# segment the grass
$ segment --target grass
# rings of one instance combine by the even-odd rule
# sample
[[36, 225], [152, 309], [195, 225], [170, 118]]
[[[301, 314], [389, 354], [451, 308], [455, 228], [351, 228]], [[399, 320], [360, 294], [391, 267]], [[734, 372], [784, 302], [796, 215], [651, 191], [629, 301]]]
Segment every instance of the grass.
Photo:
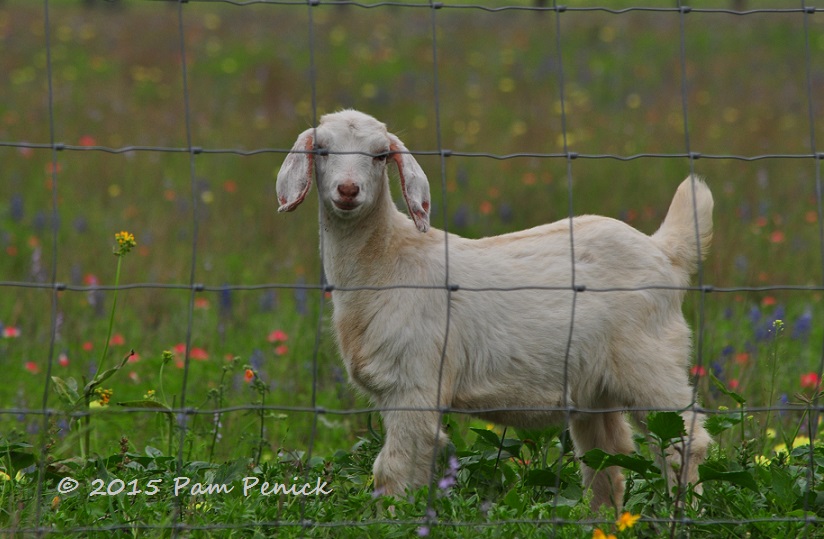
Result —
[[[198, 153], [164, 152], [145, 149], [108, 153], [99, 148], [188, 147], [176, 4], [126, 2], [87, 9], [67, 0], [49, 2], [55, 140], [72, 147], [56, 154], [39, 146], [50, 141], [43, 5], [10, 0], [0, 5], [1, 72], [8, 73], [0, 103], [0, 235], [2, 288], [0, 358], [10, 377], [0, 388], [0, 467], [0, 527], [7, 536], [38, 528], [61, 535], [116, 534], [167, 536], [178, 521], [193, 527], [188, 536], [263, 535], [273, 525], [285, 536], [528, 536], [591, 537], [596, 528], [619, 537], [818, 535], [805, 516], [822, 514], [820, 439], [809, 440], [824, 340], [819, 200], [815, 185], [821, 161], [792, 157], [811, 153], [811, 135], [824, 140], [821, 93], [813, 91], [810, 126], [802, 13], [692, 14], [684, 18], [689, 148], [707, 155], [787, 155], [751, 161], [702, 158], [692, 163], [714, 190], [716, 234], [703, 282], [735, 291], [688, 295], [685, 309], [698, 332], [694, 373], [700, 400], [710, 410], [717, 445], [702, 473], [704, 493], [684, 510], [691, 523], [669, 522], [675, 506], [653, 469], [654, 443], [638, 439], [639, 452], [628, 461], [627, 511], [643, 517], [632, 529], [618, 530], [615, 515], [590, 513], [580, 487], [577, 466], [558, 429], [536, 432], [504, 431], [454, 414], [447, 418], [457, 469], [444, 456], [438, 484], [391, 503], [372, 496], [370, 469], [382, 437], [378, 418], [363, 411], [370, 405], [350, 389], [330, 335], [328, 301], [321, 302], [316, 216], [311, 206], [288, 217], [275, 215], [274, 177], [284, 154]], [[560, 54], [555, 14], [444, 9], [436, 12], [438, 80], [435, 86], [429, 9], [320, 7], [312, 10], [317, 113], [352, 105], [385, 121], [416, 152], [448, 148], [462, 155], [418, 157], [435, 194], [433, 224], [472, 238], [532, 226], [569, 215], [567, 160], [559, 158], [467, 156], [563, 152], [562, 104], [570, 149], [585, 155], [684, 154], [685, 150], [678, 14], [569, 12], [560, 16]], [[307, 7], [190, 2], [183, 9], [192, 145], [206, 149], [286, 149], [313, 118]], [[675, 186], [691, 169], [684, 158], [582, 159], [571, 161], [572, 210], [615, 216], [648, 233], [658, 227]], [[320, 496], [242, 494], [244, 476], [277, 483], [328, 481], [333, 493]], [[824, 70], [824, 22], [813, 15], [808, 22], [813, 88]], [[138, 246], [122, 260], [109, 254], [121, 229], [134, 233]], [[193, 484], [235, 485], [233, 492], [190, 494]], [[80, 481], [76, 492], [59, 496], [57, 486], [68, 475]], [[66, 282], [65, 292], [8, 284]], [[175, 477], [190, 477], [189, 491], [174, 497]], [[160, 479], [158, 493], [127, 495]], [[174, 416], [185, 391], [188, 417]], [[181, 286], [172, 288], [128, 287], [141, 282]], [[115, 283], [122, 285], [110, 329]], [[796, 2], [774, 1], [769, 7], [796, 8]], [[729, 7], [727, 2], [706, 2], [693, 7]], [[793, 285], [801, 289], [763, 289], [772, 285]], [[558, 89], [563, 66], [564, 103]], [[205, 286], [192, 294], [189, 280]]]

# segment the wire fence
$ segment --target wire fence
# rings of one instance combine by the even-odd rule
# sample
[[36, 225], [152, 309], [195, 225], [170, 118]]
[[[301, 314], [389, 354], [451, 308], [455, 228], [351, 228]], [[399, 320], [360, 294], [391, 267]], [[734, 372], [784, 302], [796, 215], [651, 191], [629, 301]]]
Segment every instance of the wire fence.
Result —
[[[325, 337], [325, 292], [337, 292], [427, 287], [407, 285], [343, 287], [322, 278], [315, 285], [301, 282], [229, 283], [218, 286], [198, 282], [197, 270], [202, 249], [199, 213], [203, 210], [198, 189], [200, 159], [208, 155], [284, 157], [290, 150], [286, 147], [232, 148], [197, 146], [208, 141], [196, 140], [190, 78], [192, 57], [187, 40], [187, 13], [199, 4], [229, 5], [244, 9], [306, 10], [305, 40], [310, 54], [306, 80], [291, 81], [309, 96], [308, 118], [314, 126], [326, 104], [319, 101], [317, 85], [326, 75], [318, 69], [318, 11], [346, 9], [344, 17], [357, 17], [368, 11], [390, 10], [402, 18], [405, 13], [428, 13], [428, 63], [432, 64], [430, 101], [426, 113], [434, 125], [433, 148], [412, 147], [413, 156], [433, 158], [440, 166], [440, 198], [444, 233], [449, 232], [448, 202], [455, 197], [448, 190], [447, 163], [452, 158], [504, 161], [527, 158], [563, 163], [568, 219], [575, 215], [576, 167], [584, 161], [678, 160], [691, 175], [697, 173], [697, 161], [712, 160], [748, 163], [786, 159], [803, 161], [815, 179], [815, 210], [818, 221], [818, 267], [811, 271], [822, 276], [822, 281], [803, 284], [770, 283], [744, 286], [718, 286], [701, 263], [694, 286], [682, 288], [693, 296], [697, 306], [695, 364], [699, 367], [709, 366], [705, 355], [706, 299], [710, 294], [779, 291], [812, 293], [824, 291], [824, 202], [821, 163], [824, 158], [816, 143], [817, 115], [816, 88], [822, 74], [815, 69], [812, 22], [824, 9], [802, 0], [791, 7], [761, 7], [753, 2], [731, 2], [729, 7], [697, 7], [679, 1], [615, 8], [572, 2], [573, 6], [547, 2], [518, 5], [496, 5], [444, 2], [350, 2], [253, 0], [247, 1], [218, 0], [145, 2], [159, 9], [174, 6], [177, 30], [176, 45], [181, 83], [185, 146], [123, 144], [116, 146], [61, 143], [56, 126], [60, 113], [56, 105], [53, 68], [54, 43], [53, 2], [43, 0], [43, 46], [47, 77], [48, 141], [1, 140], [0, 149], [50, 151], [51, 238], [48, 277], [44, 282], [0, 280], [0, 288], [4, 293], [26, 289], [50, 291], [50, 336], [41, 405], [35, 408], [3, 405], [0, 416], [41, 416], [40, 432], [48, 432], [50, 419], [60, 414], [54, 407], [52, 374], [56, 372], [63, 294], [128, 291], [187, 292], [187, 321], [179, 406], [173, 408], [180, 441], [175, 453], [177, 469], [185, 468], [186, 432], [196, 416], [262, 411], [310, 414], [313, 419], [304, 459], [311, 460], [320, 417], [357, 415], [390, 410], [370, 407], [328, 408], [318, 403], [319, 350]], [[60, 238], [60, 163], [69, 152], [95, 152], [103, 154], [178, 154], [186, 156], [192, 195], [190, 203], [191, 248], [188, 278], [180, 282], [144, 282], [110, 285], [59, 282]], [[705, 151], [694, 143], [691, 134], [690, 61], [688, 34], [700, 31], [686, 26], [693, 15], [733, 16], [730, 22], [753, 16], [793, 16], [802, 19], [803, 49], [795, 52], [804, 58], [806, 122], [809, 126], [806, 151], [733, 153]], [[440, 81], [442, 46], [439, 39], [439, 21], [445, 12], [468, 17], [479, 13], [534, 12], [537, 17], [534, 30], [553, 33], [555, 78], [561, 150], [500, 153], [450, 149], [446, 143], [442, 122], [445, 92]], [[678, 18], [678, 33], [671, 38], [678, 42], [677, 71], [680, 81], [681, 149], [671, 152], [590, 153], [577, 151], [570, 139], [569, 118], [565, 16], [586, 16], [594, 11], [621, 18], [634, 13], [664, 14]], [[311, 367], [314, 376], [309, 406], [269, 404], [199, 408], [192, 406], [190, 371], [196, 303], [199, 294], [273, 290], [318, 291], [319, 309]], [[476, 529], [514, 524], [557, 530], [605, 523], [601, 518], [570, 520], [558, 517], [479, 522], [442, 521], [428, 512], [418, 520], [406, 521], [388, 518], [359, 521], [316, 522], [312, 520], [255, 522], [254, 526], [297, 528], [309, 536], [313, 528], [421, 525]], [[47, 461], [39, 460], [36, 479], [38, 485], [36, 526], [22, 529], [7, 523], [1, 532], [41, 535], [131, 530], [159, 530], [177, 537], [203, 530], [212, 533], [245, 528], [246, 524], [187, 523], [179, 506], [173, 523], [83, 527], [60, 530], [41, 525], [40, 517], [47, 509]], [[574, 313], [577, 295], [623, 291], [664, 290], [668, 287], [598, 288], [576, 280], [574, 262], [570, 286], [547, 286], [525, 283], [521, 286], [468, 286], [445, 275], [443, 285], [429, 288], [444, 290], [449, 299], [455, 293], [568, 290], [573, 296], [567, 343], [567, 354], [575, 332]], [[644, 518], [672, 530], [672, 535], [689, 534], [689, 530], [730, 524], [757, 523], [758, 519], [707, 518], [697, 521], [678, 514], [669, 519]], [[565, 398], [561, 406], [471, 410], [474, 414], [504, 411], [553, 411], [562, 413], [568, 427], [572, 413], [634, 411], [626, 408], [589, 410], [572, 406]], [[807, 411], [814, 414], [811, 424], [817, 426], [822, 407], [817, 400], [806, 406], [787, 404], [748, 408], [749, 413]], [[778, 516], [768, 522], [805, 522], [805, 536], [814, 536], [818, 519], [806, 512], [801, 516]], [[394, 408], [400, 411], [428, 411], [437, 413], [442, 422], [447, 413], [464, 414], [468, 411], [439, 406], [428, 408]], [[727, 412], [715, 409], [702, 409], [694, 392], [692, 409], [710, 416]], [[824, 346], [822, 342], [816, 372], [819, 380], [824, 372]], [[144, 408], [125, 406], [115, 413], [146, 414]], [[444, 321], [448, 339], [451, 310], [448, 306]], [[448, 273], [450, 252], [447, 245], [443, 254]], [[570, 227], [570, 246], [574, 249], [574, 227]], [[809, 466], [815, 466], [812, 441]], [[89, 415], [86, 411], [74, 414], [75, 420]], [[431, 489], [429, 507], [434, 503], [435, 488]], [[441, 366], [446, 353], [445, 343], [441, 351]], [[423, 62], [420, 57], [403, 61]], [[438, 174], [429, 170], [430, 180]], [[279, 36], [272, 36], [275, 47]]]

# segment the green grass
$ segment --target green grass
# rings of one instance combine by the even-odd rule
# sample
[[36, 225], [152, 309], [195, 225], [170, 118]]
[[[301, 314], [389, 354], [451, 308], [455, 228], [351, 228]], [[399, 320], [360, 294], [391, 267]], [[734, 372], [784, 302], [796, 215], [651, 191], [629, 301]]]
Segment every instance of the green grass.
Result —
[[[0, 389], [0, 448], [7, 481], [0, 479], [0, 526], [7, 535], [39, 525], [53, 531], [114, 526], [123, 534], [169, 536], [175, 506], [193, 536], [264, 535], [272, 522], [286, 535], [405, 537], [418, 533], [430, 508], [437, 517], [431, 535], [590, 537], [595, 526], [621, 537], [669, 536], [674, 504], [649, 468], [652, 448], [642, 439], [629, 476], [627, 510], [644, 517], [633, 529], [617, 532], [611, 515], [591, 515], [579, 487], [577, 465], [555, 429], [540, 433], [503, 432], [458, 415], [447, 419], [460, 469], [450, 491], [420, 491], [391, 504], [371, 496], [371, 467], [382, 437], [375, 415], [342, 413], [370, 406], [348, 386], [329, 328], [330, 307], [321, 297], [315, 202], [290, 216], [277, 215], [273, 181], [284, 154], [201, 153], [194, 157], [194, 182], [186, 152], [65, 150], [57, 153], [58, 173], [51, 175], [52, 150], [0, 145], [0, 281], [70, 284], [54, 298], [50, 288], [2, 286], [0, 324], [20, 334], [0, 339], [0, 359], [9, 376]], [[428, 9], [320, 7], [312, 10], [317, 114], [353, 106], [378, 116], [415, 151], [438, 150], [437, 142], [458, 153], [562, 153], [560, 72], [556, 15], [509, 11], [493, 14], [463, 8], [436, 11], [438, 86], [433, 76], [432, 13]], [[803, 444], [811, 429], [805, 409], [815, 390], [801, 385], [821, 363], [824, 313], [820, 289], [688, 293], [685, 310], [696, 331], [697, 395], [715, 419], [717, 447], [702, 474], [705, 492], [685, 511], [693, 524], [676, 524], [675, 536], [816, 536], [803, 521], [803, 509], [822, 515], [820, 447]], [[66, 0], [49, 2], [55, 140], [70, 146], [186, 148], [187, 142], [176, 4], [127, 2], [88, 9]], [[307, 6], [231, 5], [191, 2], [183, 6], [192, 145], [206, 149], [288, 148], [313, 119]], [[824, 141], [821, 92], [812, 92], [814, 126], [809, 125], [802, 14], [794, 13], [746, 15], [693, 13], [685, 18], [689, 149], [710, 155], [810, 154], [810, 134]], [[574, 11], [561, 14], [560, 35], [568, 148], [583, 155], [685, 154], [678, 14], [645, 12], [619, 15]], [[693, 163], [713, 189], [716, 201], [714, 249], [704, 268], [703, 281], [720, 288], [819, 285], [823, 281], [814, 159], [782, 158], [751, 161], [702, 158]], [[432, 224], [474, 238], [562, 219], [570, 212], [566, 159], [456, 157], [419, 156], [435, 197]], [[50, 139], [43, 9], [39, 3], [8, 1], [0, 5], [0, 72], [8, 74], [0, 88], [0, 142], [47, 144]], [[691, 171], [687, 159], [642, 158], [626, 161], [581, 158], [571, 162], [573, 212], [615, 216], [650, 234], [659, 226], [675, 186]], [[101, 384], [113, 392], [108, 406], [91, 408], [89, 419], [72, 420], [53, 382], [45, 394], [46, 374], [77, 382], [79, 392], [99, 372], [119, 364], [133, 350], [138, 354]], [[238, 490], [246, 475], [270, 481], [323, 477], [334, 489], [330, 496], [244, 496]], [[88, 292], [83, 286], [115, 283], [114, 233], [134, 232], [139, 246], [123, 260], [119, 284], [159, 283], [181, 287], [120, 289], [109, 350], [104, 358], [113, 291]], [[179, 407], [183, 391], [182, 352], [189, 330], [192, 354], [185, 387], [190, 426], [183, 442], [163, 407]], [[170, 485], [183, 475], [195, 482], [237, 484], [233, 493], [174, 498]], [[824, 71], [824, 18], [808, 18], [813, 86]], [[80, 490], [54, 500], [58, 481], [69, 474], [80, 481]], [[126, 496], [129, 481], [140, 487], [162, 478], [159, 494]], [[96, 479], [125, 490], [116, 496], [88, 496]], [[192, 295], [187, 288], [191, 274], [207, 288]], [[42, 491], [38, 491], [38, 464], [47, 471]], [[794, 411], [766, 411], [779, 404], [797, 404]], [[43, 410], [44, 397], [52, 418], [19, 410]], [[768, 7], [797, 8], [796, 2], [774, 1]], [[729, 2], [703, 2], [693, 7], [729, 7]], [[216, 431], [214, 408], [224, 408]], [[275, 329], [288, 337], [271, 342]], [[247, 383], [249, 366], [259, 378]], [[303, 528], [303, 519], [324, 524]], [[306, 412], [316, 404], [329, 412]], [[164, 366], [163, 351], [175, 353]]]

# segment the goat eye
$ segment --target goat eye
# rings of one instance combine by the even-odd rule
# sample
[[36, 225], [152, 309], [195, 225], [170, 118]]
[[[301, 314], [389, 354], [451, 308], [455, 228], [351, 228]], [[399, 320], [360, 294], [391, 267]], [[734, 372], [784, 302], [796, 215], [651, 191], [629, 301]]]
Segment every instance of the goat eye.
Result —
[[384, 162], [387, 160], [388, 154], [388, 150], [385, 150], [380, 153], [375, 154], [373, 158], [374, 161], [379, 162]]
[[316, 144], [315, 149], [314, 148], [316, 155], [323, 157], [324, 157], [328, 156], [329, 152], [325, 145], [320, 144]]

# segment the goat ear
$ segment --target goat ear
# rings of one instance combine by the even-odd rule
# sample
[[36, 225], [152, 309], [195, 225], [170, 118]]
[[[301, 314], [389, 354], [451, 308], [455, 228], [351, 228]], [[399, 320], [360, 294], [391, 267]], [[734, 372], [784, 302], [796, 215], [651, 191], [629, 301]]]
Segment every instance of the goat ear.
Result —
[[277, 175], [276, 189], [279, 203], [278, 212], [290, 212], [302, 203], [311, 186], [314, 169], [314, 151], [313, 129], [308, 129], [299, 136], [292, 149], [284, 161]]
[[390, 159], [396, 163], [398, 169], [403, 195], [410, 214], [416, 226], [420, 232], [425, 232], [429, 229], [430, 193], [427, 177], [417, 162], [398, 138], [390, 133]]

